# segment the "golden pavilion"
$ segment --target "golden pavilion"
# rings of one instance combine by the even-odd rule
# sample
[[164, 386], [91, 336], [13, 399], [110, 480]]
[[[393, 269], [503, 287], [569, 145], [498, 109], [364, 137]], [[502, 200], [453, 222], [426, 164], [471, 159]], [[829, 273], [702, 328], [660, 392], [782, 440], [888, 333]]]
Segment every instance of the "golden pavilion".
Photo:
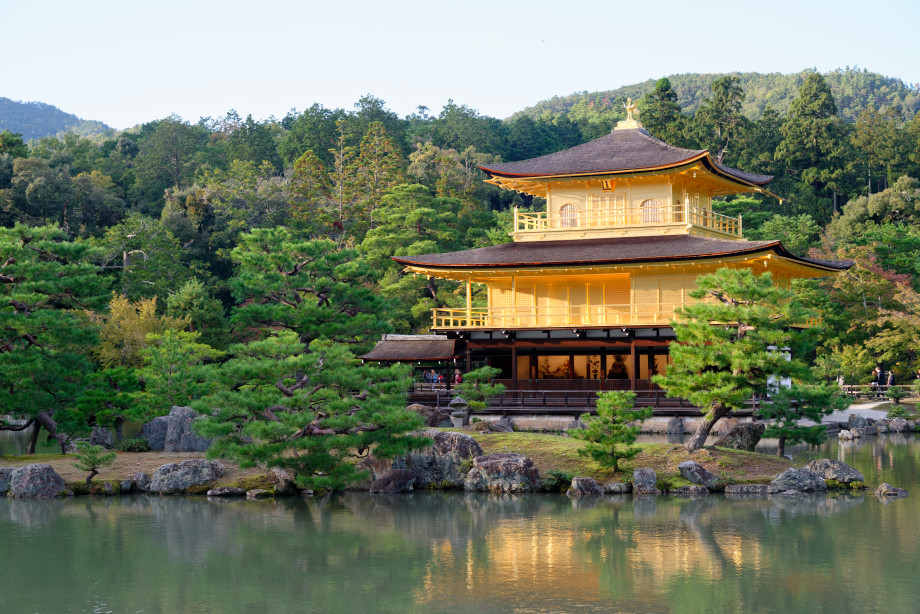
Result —
[[[670, 324], [676, 309], [688, 302], [698, 276], [723, 267], [747, 267], [759, 272], [770, 271], [777, 283], [786, 287], [792, 278], [822, 277], [848, 268], [851, 263], [799, 257], [786, 250], [779, 241], [748, 241], [742, 237], [742, 219], [713, 212], [712, 198], [745, 192], [763, 192], [771, 177], [732, 169], [714, 160], [708, 151], [677, 148], [651, 136], [632, 116], [633, 107], [628, 105], [628, 117], [606, 136], [563, 151], [523, 161], [481, 166], [491, 184], [546, 199], [545, 213], [514, 211], [513, 243], [449, 253], [393, 257], [411, 273], [459, 281], [466, 286], [466, 307], [457, 309], [434, 309], [431, 329], [441, 342], [454, 341], [455, 355], [466, 359], [467, 366], [484, 362], [503, 371], [499, 379], [511, 390], [652, 390], [651, 376], [667, 369], [668, 345], [676, 338]], [[473, 284], [487, 288], [487, 306], [473, 306]]]

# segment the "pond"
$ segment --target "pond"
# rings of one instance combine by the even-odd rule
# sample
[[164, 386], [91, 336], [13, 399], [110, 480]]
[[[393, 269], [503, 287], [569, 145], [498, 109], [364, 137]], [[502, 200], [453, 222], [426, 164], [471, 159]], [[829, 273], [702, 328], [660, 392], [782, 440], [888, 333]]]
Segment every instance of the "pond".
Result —
[[839, 458], [863, 471], [870, 485], [885, 481], [912, 491], [908, 498], [884, 503], [869, 493], [780, 498], [729, 498], [720, 494], [694, 500], [668, 497], [638, 500], [628, 496], [573, 502], [561, 495], [503, 496], [433, 493], [386, 496], [350, 493], [324, 498], [268, 501], [212, 500], [202, 497], [87, 497], [48, 501], [0, 501], [0, 612], [50, 614], [65, 612], [146, 613], [312, 612], [316, 613], [439, 612], [661, 612], [674, 613], [749, 612], [912, 612], [918, 610], [920, 559], [920, 439], [890, 435], [853, 444], [830, 441], [818, 450], [793, 450], [800, 462], [816, 457]]

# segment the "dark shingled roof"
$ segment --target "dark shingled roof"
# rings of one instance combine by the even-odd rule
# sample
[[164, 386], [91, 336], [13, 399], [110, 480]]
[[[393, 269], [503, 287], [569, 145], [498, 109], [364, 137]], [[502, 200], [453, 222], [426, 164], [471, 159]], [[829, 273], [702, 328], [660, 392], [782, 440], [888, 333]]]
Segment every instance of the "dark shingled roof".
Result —
[[502, 177], [530, 177], [596, 174], [638, 171], [673, 167], [699, 160], [703, 161], [713, 172], [754, 185], [765, 185], [773, 176], [749, 173], [727, 167], [712, 161], [707, 150], [692, 150], [675, 147], [653, 137], [644, 129], [615, 130], [602, 137], [566, 150], [526, 160], [478, 167], [489, 174]]
[[370, 352], [360, 357], [364, 360], [409, 362], [447, 360], [455, 358], [455, 341], [440, 335], [384, 335], [382, 340], [378, 342]]
[[779, 241], [752, 241], [715, 239], [691, 235], [675, 235], [669, 236], [608, 238], [592, 239], [518, 242], [462, 251], [425, 255], [392, 257], [402, 265], [415, 265], [435, 268], [476, 267], [531, 267], [565, 265], [611, 264], [709, 258], [773, 251], [778, 255], [798, 262], [842, 271], [853, 265], [852, 261], [833, 261], [798, 257], [788, 252]]

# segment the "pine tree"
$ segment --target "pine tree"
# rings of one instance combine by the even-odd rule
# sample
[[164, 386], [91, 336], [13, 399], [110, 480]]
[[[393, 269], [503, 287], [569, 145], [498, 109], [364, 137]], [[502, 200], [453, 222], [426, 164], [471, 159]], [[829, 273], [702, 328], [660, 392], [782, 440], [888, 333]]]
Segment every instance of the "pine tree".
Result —
[[343, 346], [325, 341], [315, 341], [307, 348], [292, 331], [282, 331], [258, 341], [232, 347], [230, 360], [210, 370], [215, 392], [193, 405], [205, 416], [200, 427], [201, 435], [217, 438], [207, 453], [211, 456], [231, 459], [244, 467], [259, 465], [282, 468], [294, 475], [296, 484], [301, 488], [338, 490], [365, 477], [367, 473], [358, 468], [355, 461], [370, 454], [377, 458], [391, 458], [430, 444], [430, 440], [412, 433], [423, 425], [420, 414], [406, 410], [406, 392], [410, 385], [408, 368], [400, 365], [385, 368], [362, 364]]
[[572, 430], [568, 431], [573, 437], [589, 442], [579, 450], [579, 454], [593, 459], [603, 466], [619, 471], [619, 460], [632, 458], [641, 450], [630, 446], [636, 439], [640, 428], [638, 421], [645, 420], [653, 414], [651, 408], [634, 409], [635, 393], [623, 391], [610, 391], [597, 394], [597, 416], [582, 415], [581, 420], [585, 427], [583, 430]]

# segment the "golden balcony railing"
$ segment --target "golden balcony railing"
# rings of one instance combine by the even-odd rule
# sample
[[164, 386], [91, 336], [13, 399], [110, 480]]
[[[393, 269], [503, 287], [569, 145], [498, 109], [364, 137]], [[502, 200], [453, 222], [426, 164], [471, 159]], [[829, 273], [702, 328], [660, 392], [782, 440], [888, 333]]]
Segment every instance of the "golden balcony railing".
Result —
[[[660, 303], [656, 302], [606, 305], [564, 305], [540, 307], [503, 308], [437, 308], [432, 310], [433, 320], [432, 329], [443, 330], [521, 328], [550, 328], [595, 327], [637, 325], [668, 325], [675, 317], [675, 311], [682, 307], [684, 303]], [[808, 328], [822, 326], [822, 318], [818, 316], [807, 319], [795, 327]]]
[[710, 210], [690, 205], [649, 205], [644, 203], [638, 206], [598, 204], [584, 209], [563, 209], [551, 215], [547, 212], [521, 212], [515, 209], [514, 220], [514, 232], [537, 232], [587, 229], [639, 227], [671, 225], [689, 225], [740, 238], [742, 234], [742, 220], [714, 212]]
[[674, 317], [675, 310], [680, 307], [680, 303], [596, 305], [565, 305], [541, 307], [511, 308], [433, 308], [433, 329], [454, 329], [522, 328], [535, 327], [560, 328], [594, 326], [650, 325], [667, 325]]

